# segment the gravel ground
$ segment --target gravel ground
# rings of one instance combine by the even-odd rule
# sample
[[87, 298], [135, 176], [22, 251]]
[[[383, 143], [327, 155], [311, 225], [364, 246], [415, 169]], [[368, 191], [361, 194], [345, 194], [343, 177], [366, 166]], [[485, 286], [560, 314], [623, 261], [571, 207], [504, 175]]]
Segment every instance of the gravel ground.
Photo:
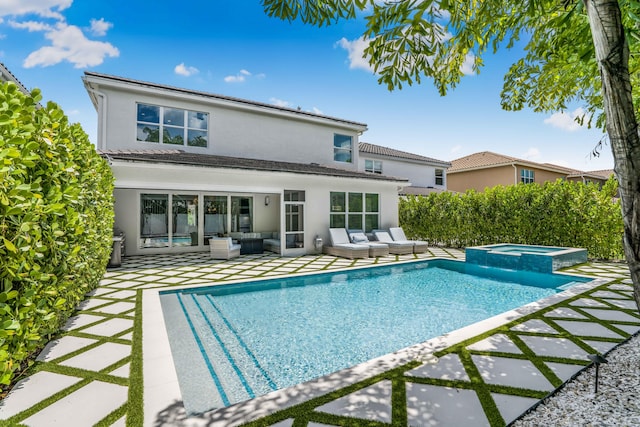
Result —
[[599, 374], [598, 393], [594, 395], [595, 375], [595, 367], [591, 366], [555, 394], [536, 407], [536, 409], [510, 425], [514, 427], [547, 426], [565, 426], [569, 427], [582, 426], [608, 426], [623, 427], [640, 426], [640, 335], [636, 335], [628, 341], [606, 355], [608, 363], [600, 365]]

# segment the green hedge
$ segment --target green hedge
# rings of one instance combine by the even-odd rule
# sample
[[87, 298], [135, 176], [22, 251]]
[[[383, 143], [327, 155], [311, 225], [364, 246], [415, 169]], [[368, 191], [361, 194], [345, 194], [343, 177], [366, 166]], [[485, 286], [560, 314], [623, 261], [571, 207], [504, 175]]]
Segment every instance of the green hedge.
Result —
[[468, 191], [464, 194], [447, 192], [433, 193], [428, 196], [411, 196], [401, 199], [399, 212], [401, 224], [408, 235], [428, 241], [432, 245], [463, 247], [500, 243], [513, 243], [587, 248], [590, 259], [624, 259], [622, 243], [623, 225], [619, 200], [615, 199], [617, 184], [613, 177], [600, 189], [596, 184], [585, 184], [567, 181], [548, 182], [542, 185], [526, 184], [488, 188], [484, 192]]
[[109, 166], [97, 153], [79, 124], [70, 124], [63, 112], [55, 103], [39, 106], [41, 95], [37, 89], [27, 96], [20, 92], [14, 84], [4, 83], [0, 89], [0, 284], [0, 384], [10, 384], [20, 370], [30, 363], [29, 356], [42, 347], [67, 319], [87, 292], [95, 288], [105, 271], [112, 245], [113, 207], [113, 177]]

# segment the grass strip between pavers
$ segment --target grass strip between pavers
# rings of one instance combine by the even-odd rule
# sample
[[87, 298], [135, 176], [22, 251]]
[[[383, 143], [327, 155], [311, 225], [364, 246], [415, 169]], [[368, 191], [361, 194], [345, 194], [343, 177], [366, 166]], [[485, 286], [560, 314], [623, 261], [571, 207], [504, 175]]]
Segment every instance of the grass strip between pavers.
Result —
[[[567, 339], [588, 353], [598, 353], [581, 339], [585, 339], [622, 344], [632, 335], [614, 326], [608, 321], [599, 319], [575, 306], [569, 304], [574, 301], [585, 297], [596, 299], [588, 294], [603, 290], [610, 291], [609, 286], [623, 279], [613, 279], [597, 287], [515, 320], [434, 353], [437, 358], [452, 353], [457, 354], [469, 377], [469, 381], [455, 380], [445, 380], [434, 378], [405, 377], [403, 373], [421, 364], [419, 360], [344, 388], [275, 413], [266, 417], [244, 424], [243, 427], [258, 427], [267, 426], [288, 419], [295, 419], [293, 426], [306, 426], [309, 421], [338, 425], [353, 425], [380, 426], [389, 424], [314, 411], [318, 407], [385, 379], [391, 379], [393, 383], [392, 391], [392, 426], [407, 426], [406, 398], [406, 382], [413, 382], [455, 388], [475, 390], [491, 427], [504, 426], [505, 422], [490, 393], [497, 393], [543, 400], [565, 384], [545, 362], [565, 363], [585, 367], [590, 365], [590, 361], [552, 356], [537, 356], [518, 335], [539, 336]], [[528, 360], [542, 373], [555, 389], [551, 392], [486, 383], [471, 358], [472, 354]], [[580, 312], [586, 319], [561, 319], [565, 320], [586, 321], [599, 324], [621, 335], [621, 339], [602, 337], [576, 337], [557, 324], [554, 319], [543, 315], [558, 308], [565, 308]], [[504, 334], [519, 348], [522, 354], [513, 353], [467, 350], [468, 346], [497, 334]], [[514, 331], [513, 327], [533, 319], [541, 320], [558, 332], [557, 334]], [[625, 312], [637, 317], [633, 310], [614, 306], [606, 309]], [[628, 300], [629, 296], [621, 292], [617, 292], [623, 298]]]
[[137, 290], [137, 299], [134, 325], [130, 371], [129, 376], [128, 402], [127, 406], [126, 427], [139, 427], [143, 426], [144, 420], [144, 409], [143, 392], [144, 388], [143, 375], [143, 321], [142, 304], [143, 290]]
[[[359, 382], [299, 404], [257, 420], [252, 421], [243, 425], [243, 427], [262, 427], [271, 425], [289, 418], [296, 418], [296, 426], [299, 417], [305, 421], [304, 426], [313, 416], [313, 421], [330, 423], [336, 417], [343, 421], [337, 425], [361, 425], [362, 420], [348, 417], [340, 416], [313, 411], [318, 407], [352, 393], [370, 386], [384, 380], [389, 380], [393, 381], [402, 378], [405, 372], [420, 365], [420, 361], [414, 361], [366, 379]], [[401, 399], [406, 395], [399, 393], [392, 393], [392, 407], [398, 403], [396, 399]], [[384, 423], [372, 422], [372, 425], [389, 425]], [[403, 400], [402, 405], [406, 404]]]

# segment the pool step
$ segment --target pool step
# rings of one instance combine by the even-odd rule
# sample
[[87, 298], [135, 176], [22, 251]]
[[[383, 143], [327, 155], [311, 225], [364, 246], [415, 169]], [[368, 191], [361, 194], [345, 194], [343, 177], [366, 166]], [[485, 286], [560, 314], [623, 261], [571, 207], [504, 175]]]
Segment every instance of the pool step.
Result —
[[[240, 337], [210, 296], [190, 294], [179, 297], [191, 322], [196, 338], [200, 341], [202, 356], [207, 358], [219, 393], [231, 404], [270, 392], [278, 388], [269, 375], [260, 364], [247, 345]], [[208, 339], [199, 337], [209, 337]]]

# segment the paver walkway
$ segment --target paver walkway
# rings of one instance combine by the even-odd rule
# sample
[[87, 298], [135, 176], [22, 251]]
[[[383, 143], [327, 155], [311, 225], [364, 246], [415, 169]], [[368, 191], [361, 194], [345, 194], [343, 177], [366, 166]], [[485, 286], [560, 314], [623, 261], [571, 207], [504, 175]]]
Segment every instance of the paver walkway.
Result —
[[[506, 425], [589, 364], [587, 354], [605, 353], [640, 330], [640, 318], [632, 298], [632, 291], [626, 265], [591, 263], [573, 268], [571, 272], [606, 278], [598, 286], [547, 307], [541, 307], [518, 319], [488, 329], [455, 345], [440, 349], [432, 358], [416, 360], [282, 411], [271, 410], [272, 415], [254, 425], [300, 426], [351, 425]], [[396, 262], [417, 258], [412, 255], [351, 261], [324, 255], [293, 258], [280, 258], [269, 254], [244, 256], [231, 261], [213, 261], [206, 252], [176, 256], [166, 255], [125, 258], [122, 268], [108, 270], [100, 284], [82, 304], [57, 337], [40, 354], [31, 376], [22, 380], [0, 404], [0, 425], [52, 426], [199, 425], [240, 425], [245, 418], [220, 411], [189, 418], [186, 423], [179, 403], [163, 412], [142, 417], [144, 407], [142, 382], [142, 295], [144, 290], [211, 283], [246, 278], [266, 277]], [[464, 259], [464, 252], [432, 247], [429, 252], [418, 257], [426, 259], [435, 257]]]

